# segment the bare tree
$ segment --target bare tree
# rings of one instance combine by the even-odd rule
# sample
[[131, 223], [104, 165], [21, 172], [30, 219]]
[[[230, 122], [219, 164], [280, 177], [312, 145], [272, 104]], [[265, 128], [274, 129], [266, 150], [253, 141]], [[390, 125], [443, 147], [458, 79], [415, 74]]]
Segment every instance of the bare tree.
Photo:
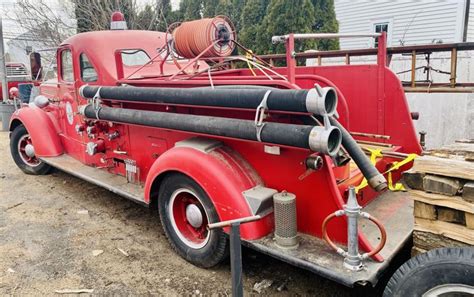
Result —
[[149, 0], [153, 4], [148, 4], [143, 7], [138, 7], [136, 0], [64, 0], [60, 1], [52, 0], [17, 0], [16, 7], [10, 12], [14, 17], [15, 21], [28, 33], [29, 38], [41, 42], [46, 47], [55, 47], [68, 37], [76, 33], [89, 31], [106, 30], [110, 28], [110, 22], [112, 13], [116, 11], [121, 11], [125, 16], [127, 23], [129, 29], [153, 30], [162, 29], [166, 23], [166, 16], [172, 9], [163, 8], [166, 2], [169, 6], [169, 1], [163, 0]]
[[124, 14], [128, 24], [127, 24], [129, 28], [133, 28], [136, 12], [136, 0], [73, 0], [75, 7], [75, 16], [78, 26], [78, 32], [105, 30], [109, 28], [110, 24], [110, 19], [113, 12], [120, 11]]
[[104, 30], [109, 28], [110, 17], [114, 11], [121, 11], [124, 15], [129, 29], [152, 30], [162, 29], [163, 24], [167, 24], [166, 19], [167, 15], [171, 14], [171, 8], [169, 0], [149, 0], [149, 3], [141, 7], [137, 4], [136, 0], [72, 0], [75, 4], [75, 16], [77, 20], [78, 28], [78, 32], [82, 32], [96, 30]]
[[73, 17], [70, 12], [73, 7], [73, 3], [69, 1], [64, 1], [58, 2], [54, 10], [51, 4], [48, 0], [17, 0], [16, 7], [12, 13], [16, 22], [29, 34], [27, 35], [47, 46], [53, 47], [58, 45], [66, 38], [75, 33], [76, 24]]

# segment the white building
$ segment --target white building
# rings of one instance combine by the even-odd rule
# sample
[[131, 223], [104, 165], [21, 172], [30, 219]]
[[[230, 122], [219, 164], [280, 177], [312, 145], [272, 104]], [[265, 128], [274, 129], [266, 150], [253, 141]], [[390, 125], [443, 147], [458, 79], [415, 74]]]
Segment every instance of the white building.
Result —
[[[335, 0], [335, 7], [340, 33], [361, 33], [387, 31], [388, 46], [402, 46], [441, 43], [474, 42], [474, 0], [374, 0], [370, 1], [362, 0]], [[420, 119], [414, 122], [417, 131], [427, 131], [427, 147], [432, 148], [451, 143], [458, 139], [467, 138], [474, 138], [474, 94], [434, 93], [406, 93], [407, 100], [411, 110], [420, 112]], [[474, 53], [465, 51], [458, 54], [457, 82], [474, 82]], [[355, 39], [340, 39], [340, 49], [348, 49], [374, 47], [374, 40], [367, 38], [357, 38]], [[449, 53], [433, 53], [431, 57], [431, 66], [438, 70], [450, 71], [450, 62]], [[410, 70], [412, 59], [408, 56], [394, 55], [390, 67], [395, 73]], [[435, 82], [448, 82], [449, 76], [432, 72]], [[350, 63], [365, 63], [375, 61], [367, 57], [355, 58]], [[422, 54], [417, 59], [416, 66], [427, 65]], [[410, 80], [410, 73], [398, 75], [403, 80]], [[422, 79], [425, 75], [421, 68], [417, 73], [417, 79]], [[334, 63], [343, 63], [344, 59], [340, 59]]]
[[36, 39], [34, 35], [33, 35], [28, 32], [26, 32], [8, 40], [7, 39], [6, 45], [8, 49], [9, 57], [10, 62], [15, 62], [22, 63], [28, 66], [30, 62], [29, 58], [29, 54], [33, 51], [42, 49], [46, 47], [42, 41]]
[[[360, 0], [335, 0], [335, 9], [340, 33], [377, 32], [386, 31], [388, 38], [388, 46], [394, 46], [437, 43], [450, 43], [470, 41], [474, 41], [474, 0], [376, 0], [372, 1]], [[367, 39], [344, 39], [340, 41], [341, 49], [365, 48], [374, 46], [374, 41]]]

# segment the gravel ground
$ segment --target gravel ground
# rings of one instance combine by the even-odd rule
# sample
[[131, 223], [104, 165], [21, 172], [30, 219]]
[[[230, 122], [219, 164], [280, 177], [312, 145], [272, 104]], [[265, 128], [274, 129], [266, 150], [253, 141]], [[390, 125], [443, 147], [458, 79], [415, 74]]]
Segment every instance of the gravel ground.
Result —
[[[231, 295], [230, 263], [223, 263], [211, 269], [202, 269], [189, 264], [172, 251], [162, 230], [158, 214], [103, 189], [58, 171], [46, 176], [34, 176], [23, 174], [15, 165], [10, 155], [8, 133], [0, 131], [0, 295], [54, 295], [56, 290], [73, 289], [93, 289], [93, 295], [220, 295]], [[256, 283], [266, 279], [272, 281], [272, 285], [261, 292], [261, 295], [286, 295], [351, 296], [351, 290], [310, 273], [248, 249], [243, 249], [244, 285], [245, 295], [259, 295], [251, 289]]]

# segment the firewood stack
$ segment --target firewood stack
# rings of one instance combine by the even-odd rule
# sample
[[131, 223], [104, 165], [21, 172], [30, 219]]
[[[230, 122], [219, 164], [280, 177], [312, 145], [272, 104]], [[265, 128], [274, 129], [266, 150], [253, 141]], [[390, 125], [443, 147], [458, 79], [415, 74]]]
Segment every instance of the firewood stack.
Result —
[[442, 148], [426, 152], [423, 156], [417, 158], [412, 169], [404, 173], [404, 181], [410, 188], [409, 192], [414, 201], [414, 210], [415, 222], [413, 236], [413, 255], [441, 247], [449, 247], [470, 246], [474, 245], [474, 141], [462, 141]]

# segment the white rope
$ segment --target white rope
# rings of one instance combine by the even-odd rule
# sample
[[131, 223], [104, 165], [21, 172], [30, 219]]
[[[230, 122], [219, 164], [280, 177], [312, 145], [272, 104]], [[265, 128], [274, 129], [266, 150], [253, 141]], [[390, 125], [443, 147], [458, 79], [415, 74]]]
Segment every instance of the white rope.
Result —
[[286, 77], [263, 65], [255, 62], [246, 58], [240, 57], [234, 57], [230, 60], [238, 60], [251, 63], [254, 66], [258, 69], [271, 80], [274, 80], [269, 75], [262, 70], [263, 69], [267, 70], [268, 71], [282, 79], [286, 81], [288, 81], [288, 79]]
[[210, 83], [212, 89], [214, 89], [214, 86], [213, 81], [211, 75], [211, 69], [209, 66], [207, 73], [208, 71], [208, 75]]
[[268, 90], [264, 95], [263, 99], [259, 105], [256, 110], [254, 124], [255, 122], [257, 140], [262, 143], [261, 137], [261, 133], [266, 123], [263, 122], [263, 121], [265, 117], [265, 113], [268, 108], [267, 105], [267, 100], [272, 90]]

